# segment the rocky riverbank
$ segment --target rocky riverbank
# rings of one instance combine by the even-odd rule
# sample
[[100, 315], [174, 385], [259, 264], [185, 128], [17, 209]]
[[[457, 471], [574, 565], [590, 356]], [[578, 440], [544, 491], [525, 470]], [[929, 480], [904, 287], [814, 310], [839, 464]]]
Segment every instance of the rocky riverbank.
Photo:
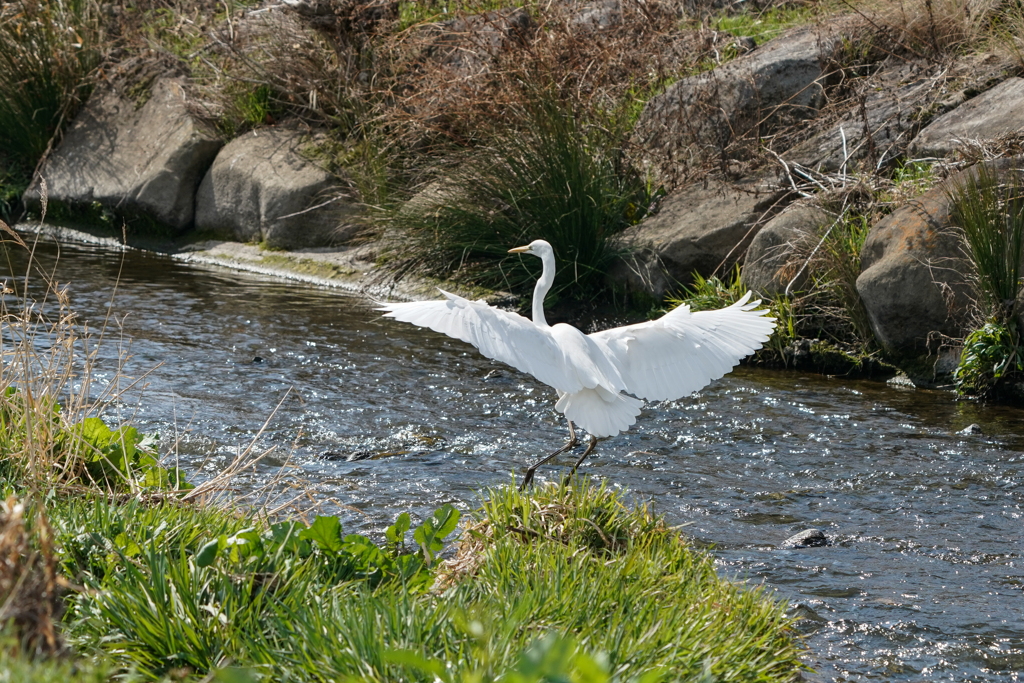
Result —
[[[565, 228], [561, 268], [574, 267], [575, 279], [558, 290], [563, 301], [610, 297], [642, 306], [692, 295], [711, 279], [753, 289], [775, 303], [790, 332], [777, 346], [797, 359], [804, 336], [903, 366], [915, 380], [942, 384], [956, 368], [965, 338], [987, 318], [978, 277], [954, 216], [953, 195], [985, 167], [1002, 181], [1016, 178], [1024, 121], [1017, 115], [1024, 92], [1015, 38], [984, 32], [980, 20], [930, 5], [864, 8], [778, 4], [757, 9], [667, 2], [425, 3], [290, 0], [238, 5], [225, 15], [196, 2], [193, 19], [173, 27], [141, 5], [105, 6], [108, 25], [149, 27], [149, 47], [130, 41], [107, 53], [91, 94], [39, 163], [22, 200], [28, 211], [64, 225], [87, 224], [140, 245], [247, 269], [285, 273], [375, 294], [430, 295], [421, 278], [451, 277], [472, 287], [526, 293], [529, 273], [512, 276], [500, 248], [536, 236], [536, 217], [557, 209], [522, 210], [540, 187], [566, 185], [541, 164], [537, 179], [486, 174], [509, 167], [537, 150], [563, 164], [546, 122], [562, 120], [591, 160], [582, 175], [592, 179], [610, 168], [609, 180], [584, 188], [589, 205], [618, 192], [613, 209], [580, 222], [599, 223], [591, 234]], [[484, 221], [466, 219], [469, 199], [485, 206]], [[982, 11], [1010, 22], [1010, 10], [994, 3]], [[476, 177], [490, 183], [481, 199]]]

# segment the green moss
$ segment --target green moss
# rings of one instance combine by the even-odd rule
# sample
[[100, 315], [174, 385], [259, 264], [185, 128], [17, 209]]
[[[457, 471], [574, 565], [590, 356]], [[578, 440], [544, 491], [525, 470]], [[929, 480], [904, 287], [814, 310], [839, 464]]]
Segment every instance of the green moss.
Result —
[[737, 37], [750, 37], [759, 45], [780, 35], [788, 29], [812, 22], [820, 15], [821, 10], [815, 5], [789, 4], [761, 10], [748, 10], [735, 14], [722, 14], [712, 24], [715, 30], [732, 34]]
[[274, 253], [266, 253], [260, 258], [259, 265], [329, 280], [341, 278], [347, 278], [360, 274], [356, 270], [320, 260], [296, 258], [285, 253], [280, 254]]

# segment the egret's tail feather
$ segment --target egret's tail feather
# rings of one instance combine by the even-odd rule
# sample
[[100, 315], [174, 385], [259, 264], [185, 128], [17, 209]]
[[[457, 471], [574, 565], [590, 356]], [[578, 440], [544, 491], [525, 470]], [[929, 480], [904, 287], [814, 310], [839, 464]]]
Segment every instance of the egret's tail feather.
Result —
[[624, 394], [614, 393], [599, 386], [593, 389], [585, 389], [575, 393], [562, 395], [556, 404], [556, 409], [564, 414], [567, 418], [583, 428], [594, 437], [604, 437], [613, 436], [628, 429], [636, 421], [644, 402]]

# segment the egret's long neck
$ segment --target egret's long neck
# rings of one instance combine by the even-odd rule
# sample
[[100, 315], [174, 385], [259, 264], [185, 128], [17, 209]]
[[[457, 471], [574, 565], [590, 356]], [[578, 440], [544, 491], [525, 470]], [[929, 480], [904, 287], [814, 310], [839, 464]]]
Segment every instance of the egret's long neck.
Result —
[[543, 265], [542, 273], [535, 286], [532, 305], [532, 314], [533, 322], [539, 326], [547, 326], [544, 310], [544, 301], [546, 296], [553, 284], [555, 273], [555, 260], [553, 254], [549, 252], [540, 255]]

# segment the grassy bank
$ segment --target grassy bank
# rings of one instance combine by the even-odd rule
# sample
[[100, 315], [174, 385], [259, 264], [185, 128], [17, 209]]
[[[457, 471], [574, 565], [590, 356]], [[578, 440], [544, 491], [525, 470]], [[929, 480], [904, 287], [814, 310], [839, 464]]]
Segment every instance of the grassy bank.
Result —
[[[782, 607], [760, 592], [718, 578], [710, 554], [694, 549], [645, 509], [631, 509], [613, 492], [586, 484], [573, 488], [546, 487], [524, 497], [508, 487], [492, 490], [466, 524], [454, 558], [425, 564], [440, 543], [420, 545], [393, 526], [380, 547], [363, 537], [346, 536], [325, 516], [305, 525], [264, 525], [251, 516], [170, 503], [114, 503], [90, 496], [50, 500], [46, 509], [60, 572], [81, 587], [67, 594], [60, 632], [79, 655], [97, 656], [109, 670], [133, 670], [142, 678], [196, 677], [227, 666], [245, 667], [264, 680], [471, 681], [496, 680], [646, 680], [794, 681], [799, 668], [799, 644]], [[227, 540], [226, 550], [208, 564], [202, 549], [219, 534]]]
[[123, 375], [96, 393], [90, 369], [103, 327], [95, 333], [69, 309], [65, 290], [51, 286], [42, 300], [29, 301], [14, 286], [5, 288], [0, 306], [0, 615], [5, 640], [4, 671], [33, 680], [430, 681], [791, 681], [799, 676], [801, 643], [783, 606], [764, 591], [719, 577], [709, 552], [695, 548], [643, 505], [636, 505], [616, 491], [584, 481], [572, 486], [547, 486], [523, 495], [507, 485], [482, 493], [480, 506], [465, 516], [448, 505], [421, 521], [402, 514], [378, 538], [346, 533], [338, 517], [271, 514], [266, 495], [229, 499], [230, 473], [192, 485], [160, 458], [156, 444], [108, 408], [124, 399], [115, 388], [131, 384]]

